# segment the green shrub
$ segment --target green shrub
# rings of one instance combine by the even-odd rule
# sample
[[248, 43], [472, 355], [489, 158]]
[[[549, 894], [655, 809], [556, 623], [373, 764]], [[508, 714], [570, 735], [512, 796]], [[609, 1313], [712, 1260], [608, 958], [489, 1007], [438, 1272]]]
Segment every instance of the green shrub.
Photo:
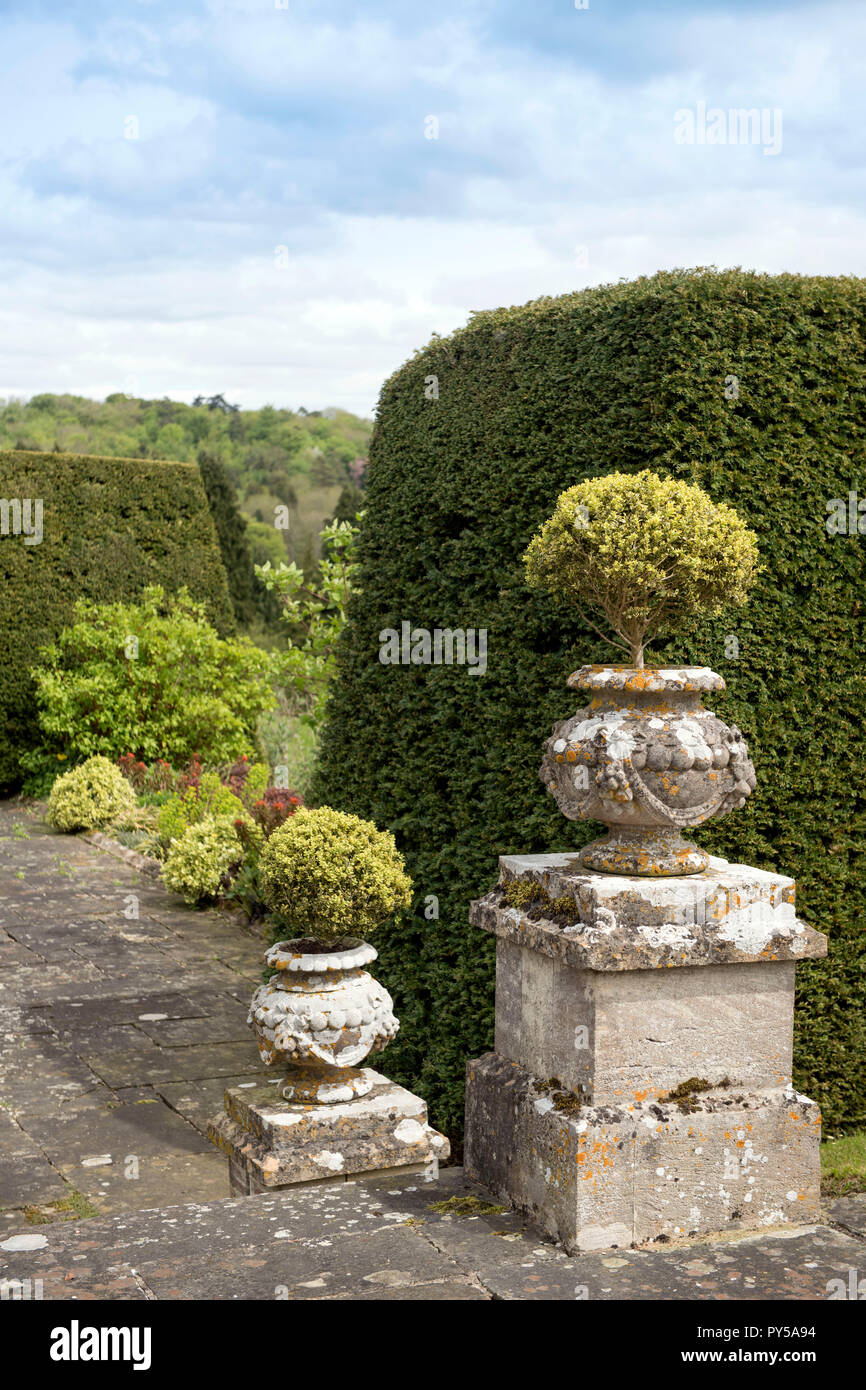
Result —
[[56, 779], [65, 769], [70, 770], [66, 756], [37, 750], [27, 750], [21, 754], [19, 771], [23, 774], [21, 790], [22, 795], [42, 800], [48, 797]]
[[136, 808], [135, 794], [119, 769], [105, 757], [95, 756], [58, 777], [54, 783], [49, 797], [46, 818], [51, 825], [64, 832], [100, 828], [134, 812]]
[[36, 650], [51, 642], [70, 621], [74, 600], [83, 597], [98, 603], [131, 598], [148, 585], [161, 584], [170, 592], [187, 585], [193, 597], [205, 604], [208, 617], [223, 636], [235, 630], [225, 574], [204, 489], [196, 465], [145, 459], [98, 458], [54, 452], [0, 451], [0, 498], [42, 500], [42, 542], [26, 545], [22, 535], [0, 535], [0, 725], [5, 733], [0, 748], [0, 787], [7, 788], [20, 781], [19, 755], [39, 743], [31, 668]]
[[55, 643], [44, 649], [33, 672], [44, 750], [81, 758], [98, 752], [114, 758], [130, 753], [147, 763], [159, 758], [182, 765], [196, 752], [207, 762], [229, 761], [253, 747], [257, 717], [273, 704], [267, 655], [243, 639], [222, 639], [204, 619], [204, 610], [183, 592], [170, 598], [156, 585], [144, 591], [139, 602], [97, 605], [83, 599], [74, 606], [74, 624], [62, 630]]
[[234, 819], [244, 816], [244, 804], [230, 789], [223, 785], [215, 772], [201, 773], [197, 784], [186, 788], [182, 794], [173, 793], [158, 810], [157, 825], [161, 841], [167, 846], [174, 840], [182, 837], [188, 827], [207, 819]]
[[251, 762], [245, 754], [230, 766], [220, 770], [220, 781], [239, 797], [246, 809], [250, 810], [255, 803], [264, 793], [270, 782], [271, 770], [268, 764], [263, 762]]
[[349, 521], [329, 523], [320, 533], [322, 549], [314, 583], [308, 582], [303, 569], [294, 562], [273, 568], [270, 563], [256, 567], [256, 575], [268, 592], [278, 596], [281, 604], [280, 615], [288, 627], [287, 646], [279, 661], [280, 680], [296, 707], [300, 718], [314, 729], [320, 726], [325, 712], [329, 687], [334, 673], [336, 644], [343, 629], [357, 571], [356, 552], [358, 528]]
[[[162, 872], [162, 879], [170, 889], [183, 895], [186, 901], [192, 905], [217, 899], [227, 886], [226, 880], [232, 870], [241, 867], [245, 856], [245, 849], [235, 820], [227, 815], [207, 818], [186, 828], [180, 837], [171, 843]], [[245, 815], [237, 818], [252, 837], [256, 834], [256, 829]]]
[[[698, 832], [708, 851], [796, 877], [800, 915], [830, 936], [830, 959], [798, 966], [795, 1084], [821, 1102], [828, 1132], [863, 1121], [866, 1110], [866, 1014], [862, 1008], [866, 866], [866, 728], [862, 653], [866, 652], [866, 536], [828, 532], [829, 501], [866, 496], [864, 357], [866, 282], [856, 279], [677, 271], [475, 316], [466, 328], [429, 344], [384, 384], [372, 448], [358, 581], [323, 735], [317, 797], [393, 830], [418, 890], [414, 916], [377, 934], [377, 974], [393, 994], [403, 1027], [388, 1052], [389, 1074], [424, 1094], [438, 1126], [460, 1133], [465, 1062], [489, 1049], [493, 1041], [494, 942], [467, 922], [468, 903], [495, 883], [499, 853], [574, 849], [595, 836], [597, 826], [565, 821], [537, 777], [544, 738], [578, 703], [563, 681], [579, 664], [610, 661], [610, 649], [554, 601], [526, 587], [521, 555], [563, 490], [589, 477], [645, 469], [700, 485], [716, 501], [732, 505], [758, 537], [764, 568], [742, 615], [696, 620], [674, 646], [657, 645], [658, 660], [711, 665], [728, 680], [728, 692], [712, 701], [721, 717], [745, 730], [759, 783], [747, 807]], [[380, 630], [413, 625], [488, 629], [488, 667], [483, 677], [456, 666], [382, 665], [378, 659]]]
[[607, 636], [609, 643], [628, 654], [632, 667], [643, 668], [645, 643], [660, 630], [678, 629], [689, 618], [702, 612], [720, 614], [728, 605], [744, 603], [757, 566], [757, 540], [730, 506], [715, 503], [702, 489], [678, 479], [663, 479], [649, 469], [632, 475], [617, 473], [584, 481], [559, 495], [554, 512], [532, 539], [524, 557], [528, 584], [601, 614], [616, 637]]
[[308, 935], [323, 943], [347, 936], [366, 938], [383, 920], [411, 903], [411, 884], [391, 833], [379, 831], [371, 822], [324, 807], [313, 810], [300, 808], [270, 835], [259, 857], [259, 877], [262, 896], [266, 904], [293, 927], [298, 936]]

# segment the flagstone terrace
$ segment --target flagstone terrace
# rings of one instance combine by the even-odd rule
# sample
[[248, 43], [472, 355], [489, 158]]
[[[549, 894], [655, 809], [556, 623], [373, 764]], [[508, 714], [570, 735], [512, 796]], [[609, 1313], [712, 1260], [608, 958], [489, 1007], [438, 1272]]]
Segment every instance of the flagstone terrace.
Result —
[[858, 1196], [837, 1201], [818, 1225], [738, 1238], [568, 1256], [504, 1206], [468, 1187], [456, 1166], [427, 1183], [418, 1175], [359, 1183], [337, 1179], [279, 1194], [229, 1200], [225, 1161], [204, 1135], [208, 1119], [219, 1111], [225, 1086], [251, 1086], [269, 1080], [246, 1022], [249, 999], [261, 977], [262, 939], [234, 915], [192, 910], [101, 842], [53, 833], [41, 821], [39, 808], [8, 801], [0, 812], [0, 1281], [42, 1281], [42, 1297], [68, 1299], [411, 1299], [416, 1300], [827, 1299], [866, 1269], [866, 1201]]

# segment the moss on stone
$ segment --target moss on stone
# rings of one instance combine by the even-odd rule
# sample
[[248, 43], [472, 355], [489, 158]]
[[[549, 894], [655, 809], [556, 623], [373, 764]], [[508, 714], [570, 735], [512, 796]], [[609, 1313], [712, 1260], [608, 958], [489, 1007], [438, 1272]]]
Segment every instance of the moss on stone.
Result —
[[519, 880], [511, 880], [504, 886], [505, 899], [509, 906], [525, 909], [535, 902], [550, 902], [549, 896], [544, 888], [533, 880], [521, 879]]
[[515, 879], [509, 881], [504, 887], [505, 900], [508, 905], [527, 912], [530, 917], [537, 919], [542, 917], [559, 925], [570, 925], [579, 920], [579, 913], [574, 899], [569, 895], [562, 895], [553, 899], [543, 886], [531, 879]]
[[729, 1087], [732, 1083], [726, 1075], [719, 1083], [712, 1083], [703, 1078], [693, 1077], [682, 1082], [665, 1096], [660, 1097], [660, 1104], [673, 1103], [677, 1105], [681, 1113], [692, 1113], [698, 1109], [696, 1097], [700, 1094], [712, 1089]]
[[536, 1082], [535, 1089], [544, 1093], [552, 1100], [554, 1109], [561, 1113], [572, 1115], [577, 1114], [587, 1102], [581, 1093], [580, 1088], [576, 1091], [568, 1090], [558, 1078], [550, 1078], [545, 1082]]
[[73, 1188], [66, 1198], [56, 1200], [44, 1205], [31, 1204], [24, 1208], [24, 1215], [27, 1222], [32, 1225], [48, 1224], [58, 1220], [67, 1221], [92, 1218], [100, 1215], [99, 1210], [86, 1195]]
[[506, 1213], [510, 1209], [505, 1205], [488, 1202], [474, 1195], [455, 1196], [437, 1203], [429, 1204], [429, 1209], [438, 1214], [464, 1216], [476, 1216]]
[[579, 913], [574, 899], [569, 895], [562, 895], [551, 902], [552, 913], [554, 917], [563, 917], [567, 919], [570, 924], [579, 921]]

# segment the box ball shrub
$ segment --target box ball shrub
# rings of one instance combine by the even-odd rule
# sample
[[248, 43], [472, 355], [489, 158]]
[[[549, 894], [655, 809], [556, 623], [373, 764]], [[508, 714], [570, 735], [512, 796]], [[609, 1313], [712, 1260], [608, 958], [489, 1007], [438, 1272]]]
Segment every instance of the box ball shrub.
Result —
[[244, 861], [245, 849], [239, 828], [249, 830], [252, 823], [247, 817], [215, 816], [190, 825], [170, 845], [162, 871], [162, 879], [168, 887], [182, 895], [190, 906], [218, 899], [226, 886], [226, 877]]
[[660, 631], [678, 630], [694, 614], [717, 614], [734, 605], [743, 605], [757, 570], [758, 541], [732, 507], [713, 501], [702, 488], [679, 479], [664, 479], [648, 468], [631, 475], [617, 472], [582, 482], [560, 494], [553, 513], [534, 536], [524, 556], [528, 586], [547, 591], [575, 605], [585, 624], [595, 626], [581, 611], [589, 608], [606, 622], [607, 632], [597, 632], [624, 653], [634, 668], [643, 669], [645, 644]]
[[293, 926], [296, 936], [333, 944], [345, 936], [367, 938], [384, 919], [410, 904], [412, 887], [392, 835], [366, 820], [325, 807], [313, 809], [300, 808], [269, 836], [258, 860], [262, 897], [267, 905]]
[[134, 812], [137, 804], [135, 795], [129, 783], [117, 766], [104, 757], [97, 755], [64, 773], [55, 780], [49, 796], [46, 818], [51, 825], [64, 832], [102, 828]]

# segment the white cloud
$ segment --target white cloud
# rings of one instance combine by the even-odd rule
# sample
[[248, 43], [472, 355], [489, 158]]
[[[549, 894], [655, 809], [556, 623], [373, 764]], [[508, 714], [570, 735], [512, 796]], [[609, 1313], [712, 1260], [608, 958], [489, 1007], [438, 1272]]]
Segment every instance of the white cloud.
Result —
[[[518, 44], [497, 22], [500, 6], [444, 4], [398, 24], [377, 0], [339, 22], [308, 6], [279, 12], [252, 0], [213, 0], [203, 17], [139, 4], [131, 16], [102, 23], [8, 21], [6, 51], [16, 55], [0, 91], [0, 117], [7, 132], [0, 169], [3, 228], [0, 390], [17, 395], [59, 389], [101, 396], [119, 388], [182, 398], [219, 389], [245, 404], [338, 404], [369, 413], [383, 379], [431, 336], [465, 322], [468, 312], [676, 266], [703, 264], [835, 274], [863, 274], [866, 242], [859, 141], [864, 100], [856, 69], [866, 21], [850, 4], [728, 13], [702, 6], [625, 16], [620, 48], [610, 18], [577, 16], [565, 42], [552, 45], [539, 11], [537, 45]], [[674, 112], [702, 101], [723, 107], [780, 106], [785, 140], [780, 156], [766, 159], [758, 147], [685, 147], [674, 142]], [[141, 139], [125, 141], [121, 123], [130, 113], [139, 116]], [[440, 117], [440, 140], [425, 141], [423, 122], [430, 113]], [[277, 245], [290, 248], [285, 270], [273, 262]]]

